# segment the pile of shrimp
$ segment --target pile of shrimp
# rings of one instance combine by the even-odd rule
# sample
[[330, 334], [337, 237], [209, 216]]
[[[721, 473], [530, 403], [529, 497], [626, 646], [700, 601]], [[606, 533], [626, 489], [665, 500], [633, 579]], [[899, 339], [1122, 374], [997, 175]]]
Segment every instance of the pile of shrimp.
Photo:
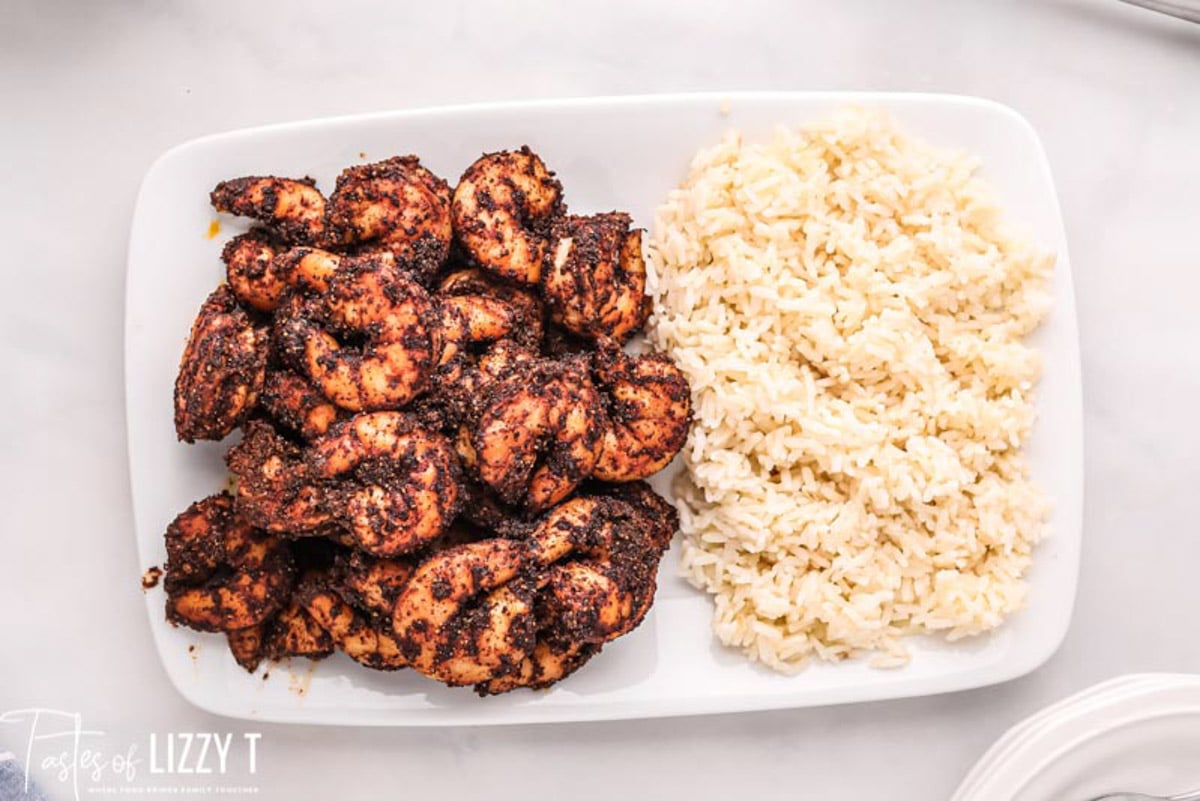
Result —
[[452, 187], [409, 155], [344, 169], [327, 196], [312, 179], [251, 176], [220, 182], [210, 195], [215, 210], [254, 221], [222, 250], [226, 279], [204, 301], [182, 356], [174, 395], [176, 435], [185, 443], [239, 435], [226, 455], [232, 489], [195, 502], [166, 529], [166, 614], [171, 623], [225, 635], [234, 659], [252, 673], [265, 659], [322, 658], [338, 650], [372, 670], [410, 669], [451, 686], [472, 686], [482, 695], [549, 686], [580, 668], [609, 642], [637, 628], [654, 602], [657, 567], [677, 529], [676, 511], [643, 481], [669, 464], [685, 442], [691, 422], [691, 391], [681, 372], [662, 354], [629, 355], [623, 347], [644, 325], [649, 310], [640, 232], [624, 212], [569, 216], [560, 183], [529, 147], [482, 155]]

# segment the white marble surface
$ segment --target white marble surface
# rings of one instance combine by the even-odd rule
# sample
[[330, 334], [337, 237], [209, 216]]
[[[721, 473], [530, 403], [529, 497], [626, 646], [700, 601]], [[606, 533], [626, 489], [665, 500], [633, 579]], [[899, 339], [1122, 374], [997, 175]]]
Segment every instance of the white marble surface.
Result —
[[[1061, 651], [1038, 673], [1006, 685], [952, 696], [834, 708], [674, 720], [465, 731], [341, 730], [263, 725], [256, 775], [235, 764], [223, 782], [258, 786], [261, 798], [526, 797], [547, 791], [580, 799], [639, 797], [654, 785], [658, 797], [888, 798], [909, 801], [945, 798], [980, 752], [1008, 725], [1048, 702], [1111, 675], [1142, 670], [1200, 671], [1198, 535], [1194, 509], [1200, 452], [1194, 414], [1200, 389], [1200, 259], [1194, 231], [1200, 220], [1200, 28], [1114, 2], [702, 2], [510, 3], [265, 3], [9, 2], [0, 7], [0, 215], [7, 285], [0, 299], [0, 363], [9, 365], [0, 457], [0, 711], [37, 706], [79, 712], [112, 749], [146, 741], [150, 732], [202, 730], [241, 733], [247, 727], [191, 709], [169, 686], [153, 652], [136, 573], [125, 453], [121, 364], [124, 261], [130, 213], [140, 177], [159, 152], [187, 138], [231, 128], [324, 115], [481, 100], [702, 89], [865, 89], [942, 91], [981, 95], [1010, 104], [1030, 118], [1044, 140], [1056, 176], [1072, 249], [1084, 360], [1087, 488], [1083, 569], [1074, 624]], [[0, 727], [0, 752], [25, 747], [13, 728]], [[49, 798], [71, 798], [70, 785], [49, 784]]]

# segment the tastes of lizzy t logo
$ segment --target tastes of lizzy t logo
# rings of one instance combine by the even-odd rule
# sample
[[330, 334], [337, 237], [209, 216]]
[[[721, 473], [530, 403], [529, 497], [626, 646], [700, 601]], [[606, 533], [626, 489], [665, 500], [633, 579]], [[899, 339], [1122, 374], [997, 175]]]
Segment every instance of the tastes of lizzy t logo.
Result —
[[48, 789], [55, 785], [69, 787], [76, 801], [87, 795], [139, 795], [155, 797], [159, 794], [257, 794], [258, 787], [239, 783], [235, 780], [257, 774], [259, 733], [180, 732], [150, 733], [136, 742], [110, 744], [103, 731], [86, 727], [81, 714], [41, 708], [6, 711], [0, 717], [0, 801], [41, 800], [40, 788], [57, 798], [61, 795]]

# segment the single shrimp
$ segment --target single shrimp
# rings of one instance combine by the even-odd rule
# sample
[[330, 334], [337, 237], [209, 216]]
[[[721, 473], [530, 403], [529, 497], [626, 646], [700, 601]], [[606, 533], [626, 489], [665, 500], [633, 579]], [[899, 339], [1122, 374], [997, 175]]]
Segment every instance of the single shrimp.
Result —
[[304, 657], [318, 661], [334, 651], [334, 640], [293, 596], [279, 612], [256, 626], [227, 632], [227, 640], [230, 650], [238, 664], [252, 674], [264, 658], [274, 662], [291, 657]]
[[298, 602], [342, 651], [359, 663], [376, 670], [397, 670], [407, 666], [407, 661], [396, 639], [386, 626], [374, 623], [365, 615], [346, 602], [337, 592], [319, 582], [306, 582], [297, 589], [296, 596]]
[[491, 385], [470, 438], [478, 476], [508, 504], [521, 504], [532, 510], [546, 509], [563, 499], [583, 480], [591, 474], [599, 454], [600, 438], [605, 426], [598, 395], [580, 361], [553, 362], [538, 360]]
[[639, 514], [641, 519], [648, 525], [646, 531], [660, 554], [668, 550], [672, 540], [679, 529], [679, 515], [674, 506], [662, 496], [655, 492], [648, 483], [642, 480], [618, 483], [606, 483], [599, 481], [589, 481], [580, 488], [580, 495], [592, 497], [610, 497], [629, 505]]
[[210, 201], [217, 211], [250, 217], [264, 224], [288, 243], [301, 244], [317, 244], [325, 239], [325, 198], [315, 187], [313, 178], [293, 179], [270, 176], [248, 176], [220, 182], [210, 194]]
[[262, 409], [281, 425], [298, 433], [305, 439], [312, 439], [325, 433], [339, 417], [339, 409], [303, 376], [289, 370], [276, 370], [267, 372], [259, 402]]
[[360, 548], [376, 556], [388, 557], [410, 552], [435, 539], [448, 527], [458, 506], [458, 466], [451, 446], [440, 434], [421, 430], [408, 415], [397, 412], [362, 413], [333, 427], [326, 435], [313, 442], [307, 454], [308, 473], [315, 479], [334, 483], [326, 496], [337, 521], [351, 533]]
[[534, 612], [533, 583], [528, 579], [517, 578], [484, 596], [474, 608], [466, 610], [447, 625], [441, 657], [431, 675], [450, 686], [460, 686], [476, 684], [511, 673], [519, 668], [535, 644], [536, 624]]
[[282, 606], [291, 590], [294, 572], [290, 553], [281, 540], [238, 519], [233, 512], [233, 500], [229, 495], [217, 494], [196, 502], [172, 521], [165, 534], [167, 560], [165, 581], [167, 620], [202, 631], [225, 631], [249, 628], [262, 622]]
[[562, 211], [562, 187], [538, 156], [527, 147], [517, 151], [502, 151], [484, 155], [467, 168], [454, 192], [452, 205], [453, 227], [458, 241], [473, 260], [481, 267], [511, 281], [527, 284], [538, 284], [546, 251], [549, 223]]
[[523, 687], [531, 689], [544, 689], [572, 674], [600, 650], [600, 645], [575, 642], [560, 642], [555, 640], [539, 639], [532, 650], [517, 670], [507, 675], [491, 679], [477, 684], [476, 691], [482, 696], [501, 694]]
[[483, 270], [471, 268], [456, 270], [446, 275], [440, 282], [437, 294], [441, 296], [457, 297], [462, 296], [487, 298], [502, 302], [512, 309], [514, 315], [519, 324], [512, 336], [521, 345], [536, 351], [540, 346], [544, 334], [545, 312], [541, 301], [535, 292], [519, 286], [499, 281]]
[[614, 212], [589, 216], [568, 216], [557, 221], [552, 229], [555, 245], [541, 280], [541, 290], [552, 320], [574, 334], [593, 341], [603, 337], [621, 344], [644, 326], [650, 310], [650, 298], [645, 294], [646, 272], [642, 251], [640, 229], [630, 230], [631, 220], [629, 214]]
[[504, 301], [480, 295], [462, 295], [447, 297], [435, 296], [439, 315], [439, 332], [442, 346], [438, 366], [461, 368], [461, 360], [469, 345], [494, 342], [512, 335], [516, 330], [519, 318], [513, 307]]
[[327, 487], [311, 480], [301, 450], [282, 436], [267, 422], [253, 419], [245, 426], [242, 440], [227, 453], [226, 462], [237, 483], [234, 503], [238, 516], [255, 526], [273, 532], [300, 536], [322, 533], [333, 524], [333, 517], [326, 507]]
[[304, 657], [318, 661], [334, 652], [334, 642], [329, 632], [293, 596], [282, 610], [268, 622], [263, 644], [263, 655], [272, 662], [291, 657]]
[[311, 294], [322, 294], [328, 290], [329, 284], [341, 265], [343, 256], [319, 248], [301, 246], [291, 248], [276, 255], [273, 259], [270, 269], [289, 286]]
[[555, 634], [568, 642], [603, 643], [629, 632], [640, 623], [653, 602], [656, 586], [656, 571], [661, 552], [656, 541], [653, 522], [631, 505], [613, 498], [580, 496], [559, 505], [545, 515], [529, 537], [530, 560], [544, 569], [540, 577], [544, 589], [539, 597], [546, 618], [556, 621]]
[[450, 210], [451, 196], [449, 185], [420, 164], [416, 155], [394, 157], [377, 163], [352, 166], [340, 174], [327, 205], [327, 217], [332, 238], [341, 245], [365, 246], [388, 251], [401, 262], [409, 264], [419, 275], [419, 280], [428, 285], [448, 255], [453, 235]]
[[416, 563], [412, 560], [404, 558], [385, 559], [368, 556], [360, 551], [355, 550], [337, 557], [334, 569], [335, 582], [340, 594], [354, 606], [383, 621], [389, 626], [397, 598], [416, 570]]
[[278, 240], [267, 231], [260, 228], [230, 239], [223, 249], [222, 258], [225, 264], [228, 285], [240, 302], [260, 312], [271, 312], [278, 306], [282, 295], [288, 286], [276, 270], [274, 262], [277, 254]]
[[600, 453], [592, 475], [601, 481], [622, 482], [643, 479], [663, 469], [685, 444], [691, 421], [691, 391], [685, 375], [664, 355], [644, 355], [631, 357], [614, 348], [597, 352], [594, 362], [594, 375], [607, 406], [608, 425], [604, 433]]
[[269, 347], [268, 327], [258, 323], [241, 308], [227, 285], [221, 285], [209, 295], [196, 318], [182, 356], [174, 390], [175, 426], [179, 439], [188, 442], [223, 439], [245, 420], [255, 406], [264, 381]]
[[[307, 303], [276, 326], [284, 356], [302, 368], [327, 397], [339, 407], [353, 411], [396, 409], [406, 404], [424, 389], [432, 374], [440, 350], [434, 308], [426, 292], [397, 268], [390, 258], [362, 257], [343, 260], [336, 274], [329, 280], [328, 291]], [[324, 326], [349, 334], [361, 335], [364, 340], [361, 350], [343, 346]]]
[[479, 390], [474, 379], [477, 350], [513, 334], [520, 326], [514, 308], [498, 299], [476, 295], [465, 295], [449, 297], [434, 295], [438, 314], [438, 333], [441, 344], [441, 351], [429, 393], [439, 402], [447, 422], [452, 425], [462, 420], [475, 402], [474, 394]]
[[398, 640], [412, 667], [422, 674], [453, 684], [477, 683], [518, 668], [533, 643], [534, 624], [529, 586], [518, 578], [527, 563], [525, 544], [517, 541], [495, 538], [459, 546], [434, 554], [417, 569], [396, 601], [392, 624]]

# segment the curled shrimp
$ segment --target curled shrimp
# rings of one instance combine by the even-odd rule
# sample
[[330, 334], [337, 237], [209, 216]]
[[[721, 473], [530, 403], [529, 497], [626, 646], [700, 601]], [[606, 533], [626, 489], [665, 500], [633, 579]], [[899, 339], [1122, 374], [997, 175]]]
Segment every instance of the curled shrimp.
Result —
[[327, 291], [330, 283], [341, 264], [343, 256], [319, 248], [300, 246], [281, 252], [272, 259], [270, 270], [288, 286], [313, 294], [321, 294]]
[[174, 390], [175, 426], [179, 439], [187, 442], [223, 439], [245, 420], [255, 406], [264, 381], [269, 347], [269, 328], [256, 322], [238, 304], [228, 286], [222, 285], [209, 295], [196, 318], [182, 356]]
[[456, 511], [458, 498], [458, 466], [451, 446], [440, 434], [421, 430], [408, 415], [397, 412], [362, 413], [333, 427], [326, 435], [313, 442], [307, 454], [308, 471], [314, 479], [334, 482], [326, 501], [339, 523], [349, 531], [360, 548], [374, 555], [388, 557], [412, 551], [437, 538], [448, 527]]
[[471, 458], [482, 481], [493, 489], [504, 502], [533, 510], [546, 509], [566, 497], [578, 484], [592, 473], [598, 455], [604, 423], [599, 397], [580, 361], [553, 362], [539, 360], [505, 378], [490, 384], [483, 407], [471, 434]]
[[541, 287], [552, 320], [574, 334], [590, 340], [606, 338], [621, 344], [643, 327], [650, 312], [650, 298], [645, 294], [646, 272], [642, 251], [640, 230], [630, 230], [631, 220], [629, 214], [613, 212], [584, 217], [569, 216], [556, 221], [552, 232], [555, 242], [553, 253], [542, 276]]
[[501, 300], [478, 295], [464, 295], [437, 298], [440, 337], [442, 346], [438, 367], [458, 366], [469, 345], [494, 342], [513, 334], [518, 322], [518, 318], [512, 306]]
[[397, 640], [386, 626], [374, 622], [347, 602], [333, 589], [320, 582], [305, 582], [296, 590], [296, 598], [305, 610], [330, 637], [337, 647], [357, 662], [376, 670], [398, 670], [408, 665]]
[[389, 627], [397, 598], [416, 570], [416, 562], [406, 558], [396, 558], [386, 559], [368, 556], [359, 551], [353, 551], [339, 556], [334, 567], [335, 580], [340, 594], [354, 606], [387, 623]]
[[315, 660], [323, 659], [334, 651], [334, 643], [332, 638], [293, 596], [281, 610], [263, 622], [249, 628], [233, 630], [226, 633], [230, 650], [238, 664], [249, 672], [254, 672], [264, 658], [273, 662], [292, 657], [304, 657]]
[[334, 649], [334, 642], [328, 631], [293, 596], [282, 610], [266, 624], [262, 648], [264, 656], [269, 660], [278, 661], [284, 658], [300, 656], [315, 660], [330, 655]]
[[220, 182], [210, 194], [210, 201], [217, 211], [253, 218], [265, 225], [285, 241], [291, 243], [320, 243], [325, 237], [325, 198], [315, 187], [315, 182], [312, 178], [293, 179], [270, 176], [247, 176]]
[[571, 499], [547, 513], [528, 537], [532, 573], [537, 589], [537, 642], [517, 670], [476, 685], [480, 695], [504, 693], [521, 687], [538, 688], [549, 686], [576, 671], [601, 649], [603, 643], [631, 630], [643, 619], [654, 598], [656, 562], [673, 534], [677, 519], [672, 508], [643, 482], [614, 486], [589, 486], [585, 491], [605, 493]]
[[237, 481], [234, 503], [238, 516], [256, 526], [272, 532], [305, 535], [325, 531], [334, 520], [326, 506], [327, 488], [311, 480], [301, 450], [282, 436], [269, 424], [261, 420], [252, 420], [245, 426], [242, 440], [226, 454], [226, 463]]
[[238, 519], [234, 515], [232, 498], [220, 493], [194, 503], [169, 524], [165, 537], [168, 558], [166, 570], [167, 617], [172, 622], [203, 631], [224, 631], [248, 628], [259, 624], [281, 607], [292, 587], [293, 569], [290, 553], [281, 540]]
[[479, 266], [503, 278], [520, 283], [538, 284], [547, 247], [549, 222], [562, 211], [562, 187], [538, 156], [527, 147], [517, 151], [504, 151], [486, 154], [467, 168], [454, 192], [452, 206], [453, 228], [461, 246]]
[[[353, 411], [400, 408], [424, 389], [431, 376], [440, 349], [433, 306], [426, 292], [397, 268], [392, 259], [375, 256], [343, 259], [325, 294], [306, 303], [276, 326], [284, 355], [300, 366], [329, 399], [340, 407]], [[334, 330], [364, 337], [362, 350], [343, 346], [325, 326]]]
[[630, 506], [646, 525], [644, 531], [660, 554], [667, 550], [679, 527], [679, 519], [678, 512], [672, 504], [659, 494], [644, 480], [617, 483], [605, 483], [598, 481], [590, 481], [580, 488], [580, 494], [589, 497], [605, 497], [612, 498]]
[[477, 684], [476, 691], [483, 696], [501, 694], [520, 688], [543, 689], [565, 678], [576, 671], [601, 649], [599, 645], [576, 642], [565, 642], [549, 639], [539, 639], [530, 653], [522, 661], [518, 669], [506, 675], [490, 679]]
[[389, 251], [400, 261], [410, 263], [428, 282], [447, 257], [452, 239], [452, 229], [450, 209], [451, 195], [449, 185], [420, 164], [415, 155], [393, 157], [381, 162], [350, 167], [340, 174], [327, 205], [327, 215], [331, 236], [341, 245], [364, 245]]
[[[444, 431], [457, 430], [456, 447], [462, 442], [469, 450], [471, 435], [467, 421], [476, 419], [488, 404], [492, 387], [503, 380], [512, 378], [523, 366], [531, 366], [538, 358], [536, 352], [522, 346], [512, 339], [502, 339], [495, 342], [476, 358], [456, 358], [438, 369], [437, 395], [443, 409]], [[475, 459], [471, 455], [469, 467], [475, 468]]]
[[672, 460], [685, 443], [691, 420], [691, 397], [689, 384], [680, 370], [664, 355], [645, 355], [630, 357], [614, 348], [598, 353], [595, 359], [595, 377], [607, 404], [608, 426], [604, 433], [601, 450], [593, 472], [594, 477], [602, 481], [621, 482], [643, 479], [661, 470]]
[[431, 383], [432, 392], [442, 409], [446, 423], [452, 426], [468, 415], [476, 399], [475, 394], [479, 388], [475, 376], [476, 350], [512, 335], [520, 328], [520, 321], [513, 307], [499, 299], [477, 295], [443, 296], [435, 296], [439, 317], [438, 333], [442, 348], [435, 374]]
[[312, 383], [302, 376], [289, 370], [275, 370], [267, 373], [260, 399], [260, 406], [275, 420], [285, 427], [300, 434], [304, 439], [311, 439], [324, 434], [339, 417], [339, 411]]
[[525, 347], [538, 350], [544, 334], [545, 314], [542, 303], [535, 293], [523, 287], [499, 281], [482, 269], [457, 269], [442, 278], [438, 288], [438, 295], [445, 297], [479, 297], [502, 302], [511, 308], [519, 326], [511, 335], [517, 342]]
[[392, 624], [405, 656], [416, 671], [454, 686], [477, 683], [517, 670], [534, 643], [534, 619], [530, 584], [519, 577], [526, 564], [526, 550], [522, 542], [496, 538], [454, 547], [431, 556], [415, 572], [397, 599]]
[[274, 263], [277, 253], [277, 239], [264, 230], [256, 229], [231, 239], [223, 248], [222, 259], [226, 266], [227, 281], [230, 288], [240, 302], [258, 311], [271, 312], [278, 306], [282, 295], [288, 286], [279, 274]]
[[555, 634], [568, 642], [602, 643], [627, 633], [639, 624], [652, 603], [656, 587], [656, 570], [661, 551], [657, 545], [652, 522], [631, 505], [614, 498], [580, 496], [559, 505], [545, 515], [529, 537], [530, 559], [543, 568], [541, 600], [547, 617], [556, 620]]

